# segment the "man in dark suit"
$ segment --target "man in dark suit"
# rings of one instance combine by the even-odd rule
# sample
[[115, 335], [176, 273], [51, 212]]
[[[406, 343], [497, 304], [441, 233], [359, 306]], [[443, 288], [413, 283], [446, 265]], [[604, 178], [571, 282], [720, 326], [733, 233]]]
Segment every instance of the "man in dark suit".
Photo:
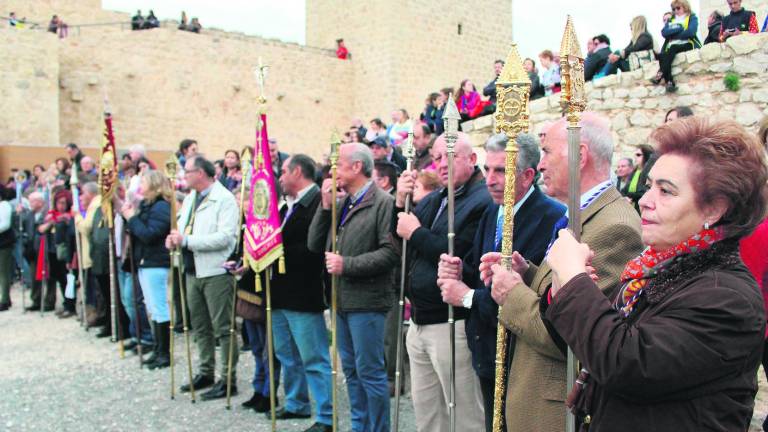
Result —
[[[470, 309], [466, 324], [467, 341], [472, 355], [473, 367], [480, 380], [484, 403], [486, 430], [490, 432], [492, 428], [498, 306], [491, 296], [490, 290], [479, 277], [478, 269], [481, 256], [488, 252], [499, 252], [501, 247], [501, 232], [504, 212], [505, 164], [508, 139], [504, 133], [489, 137], [485, 147], [487, 155], [485, 166], [487, 188], [494, 202], [487, 207], [480, 221], [471, 253], [466, 258], [463, 275], [460, 279], [461, 258], [442, 255], [438, 281], [444, 301], [453, 305]], [[544, 257], [553, 227], [565, 212], [565, 207], [542, 193], [536, 185], [537, 167], [540, 157], [539, 143], [536, 137], [530, 134], [519, 134], [516, 140], [519, 152], [516, 167], [513, 243], [514, 249], [538, 264]], [[508, 363], [514, 350], [513, 334], [507, 344], [508, 350], [507, 357]]]
[[323, 294], [323, 257], [321, 253], [311, 252], [307, 246], [307, 234], [313, 217], [321, 200], [320, 190], [314, 183], [315, 165], [312, 159], [302, 154], [296, 154], [284, 160], [279, 181], [286, 196], [286, 203], [281, 207], [282, 231], [286, 273], [274, 272], [272, 282], [272, 326], [275, 354], [283, 369], [283, 382], [286, 398], [284, 408], [278, 409], [275, 416], [279, 419], [309, 418], [312, 412], [309, 395], [315, 403], [316, 422], [308, 431], [317, 432], [330, 431], [332, 427], [331, 370], [327, 332], [323, 315], [326, 306]]

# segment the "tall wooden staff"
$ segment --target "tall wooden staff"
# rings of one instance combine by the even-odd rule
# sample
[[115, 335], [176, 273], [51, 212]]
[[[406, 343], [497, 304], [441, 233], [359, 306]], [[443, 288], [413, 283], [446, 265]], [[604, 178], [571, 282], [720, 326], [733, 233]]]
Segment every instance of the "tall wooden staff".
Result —
[[[580, 241], [581, 226], [580, 211], [580, 201], [581, 197], [580, 184], [580, 117], [586, 106], [586, 101], [584, 89], [584, 60], [577, 39], [571, 16], [569, 14], [561, 45], [561, 98], [560, 102], [561, 106], [566, 113], [568, 124], [568, 143], [569, 191], [568, 206], [569, 228], [576, 240]], [[566, 398], [571, 391], [579, 371], [578, 361], [569, 347], [567, 355], [567, 389]], [[566, 432], [576, 432], [575, 416], [568, 409], [566, 421]]]
[[[181, 306], [182, 322], [186, 348], [188, 372], [191, 402], [196, 403], [192, 369], [191, 345], [190, 341], [186, 303], [185, 279], [183, 262], [180, 245], [170, 250], [171, 283], [168, 288], [168, 297], [170, 316], [169, 342], [170, 354], [171, 389], [171, 399], [175, 399], [174, 340], [174, 328], [175, 324], [173, 294], [173, 282], [176, 277], [179, 284], [179, 293]], [[175, 183], [178, 170], [178, 160], [172, 153], [165, 165], [165, 173], [173, 193], [170, 202], [170, 230], [178, 230], [177, 217], [177, 203], [175, 195]]]
[[[237, 237], [234, 256], [241, 256], [243, 252], [240, 248], [242, 238], [243, 224], [243, 217], [245, 210], [246, 173], [251, 172], [251, 153], [247, 147], [241, 151], [241, 173], [243, 173], [240, 188], [239, 211]], [[236, 325], [235, 304], [237, 300], [237, 277], [233, 275], [233, 299], [229, 337], [230, 339], [228, 357], [227, 390], [226, 409], [231, 409], [230, 401], [231, 395], [231, 388], [232, 368], [235, 340], [235, 329]], [[259, 115], [257, 122], [257, 139], [261, 138], [260, 127], [261, 119]], [[258, 279], [259, 275], [257, 273], [254, 278]]]
[[122, 331], [119, 325], [117, 304], [119, 293], [117, 282], [116, 265], [114, 221], [113, 204], [112, 200], [115, 193], [117, 178], [116, 151], [111, 112], [105, 94], [104, 123], [105, 121], [104, 142], [101, 150], [99, 180], [99, 184], [101, 191], [102, 199], [101, 203], [104, 220], [108, 229], [109, 235], [108, 251], [110, 294], [111, 299], [110, 303], [111, 317], [112, 342], [117, 341], [121, 358], [125, 357], [123, 342], [121, 335]]
[[[404, 296], [407, 273], [407, 239], [402, 238], [401, 265], [400, 286], [397, 318], [398, 322], [396, 353], [395, 389], [395, 404], [394, 421], [393, 430], [397, 432], [399, 427], [400, 387], [401, 389], [403, 355], [402, 351], [403, 345], [402, 335], [404, 315]], [[402, 149], [403, 155], [406, 159], [406, 171], [410, 172], [412, 169], [413, 160], [415, 156], [415, 150], [413, 146], [413, 129], [412, 125], [408, 133], [408, 138]], [[409, 192], [405, 197], [404, 212], [409, 214], [411, 210], [411, 195]]]
[[[506, 147], [505, 172], [505, 186], [504, 190], [502, 238], [501, 247], [502, 263], [506, 269], [511, 270], [512, 265], [516, 170], [518, 150], [515, 137], [521, 132], [527, 132], [529, 128], [528, 102], [530, 93], [531, 82], [523, 67], [517, 46], [513, 43], [503, 69], [496, 82], [497, 104], [495, 115], [495, 133], [505, 133], [509, 140]], [[508, 331], [499, 320], [497, 328], [494, 393], [493, 432], [501, 432], [504, 427], [504, 419], [503, 404], [506, 393], [506, 374]], [[501, 314], [502, 309], [500, 305], [497, 313]]]
[[[458, 139], [458, 123], [461, 118], [451, 93], [448, 99], [445, 112], [443, 116], [445, 131], [446, 149], [448, 168], [447, 203], [448, 232], [447, 236], [448, 242], [448, 256], [454, 256], [454, 249], [455, 227], [454, 229], [455, 204], [454, 167], [455, 149], [455, 145]], [[449, 344], [450, 348], [449, 366], [450, 370], [450, 379], [449, 402], [448, 406], [450, 422], [450, 432], [455, 432], [456, 420], [455, 393], [455, 332], [454, 307], [448, 303]]]
[[[332, 431], [338, 432], [337, 376], [338, 372], [337, 367], [338, 356], [337, 347], [337, 302], [338, 276], [332, 273], [331, 278], [331, 329], [332, 377], [331, 387], [332, 395]], [[337, 166], [339, 155], [340, 140], [337, 133], [334, 132], [331, 139], [331, 148], [329, 158], [332, 183], [331, 198], [331, 248], [333, 253], [339, 254], [337, 239]]]
[[[82, 327], [85, 327], [85, 310], [86, 282], [84, 277], [83, 262], [83, 255], [81, 235], [75, 224], [76, 251], [78, 266], [78, 278], [81, 290], [81, 304], [80, 323]], [[70, 179], [70, 187], [73, 199], [73, 209], [76, 215], [80, 215], [81, 212], [78, 185], [79, 181], [77, 173], [77, 164], [73, 164], [72, 167]]]

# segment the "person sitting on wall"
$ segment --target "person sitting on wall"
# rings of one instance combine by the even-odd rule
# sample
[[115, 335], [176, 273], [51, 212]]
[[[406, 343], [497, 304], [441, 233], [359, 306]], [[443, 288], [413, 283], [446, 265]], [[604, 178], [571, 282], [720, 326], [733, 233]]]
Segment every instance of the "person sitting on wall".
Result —
[[725, 42], [728, 38], [745, 33], [758, 33], [758, 26], [755, 12], [747, 10], [741, 6], [742, 0], [727, 0], [731, 13], [723, 18], [719, 36], [720, 42]]
[[662, 30], [662, 35], [665, 39], [664, 46], [659, 55], [659, 61], [661, 77], [657, 76], [650, 81], [656, 85], [660, 84], [662, 80], [666, 83], [666, 91], [672, 93], [677, 91], [677, 87], [674, 82], [672, 75], [672, 64], [676, 54], [702, 47], [697, 35], [698, 29], [698, 17], [692, 11], [688, 0], [673, 0], [672, 5], [674, 15], [670, 18], [665, 14], [664, 18], [665, 24]]
[[337, 46], [336, 54], [338, 59], [351, 59], [351, 55], [346, 47], [345, 48], [344, 40], [340, 38], [336, 40]]
[[187, 17], [185, 11], [182, 11], [180, 22], [179, 27], [178, 25], [178, 30], [187, 31], [188, 29], [188, 22]]
[[719, 44], [721, 25], [722, 27], [723, 15], [718, 11], [716, 10], [712, 12], [708, 18], [708, 32], [706, 37], [703, 43], [705, 45], [711, 43], [718, 42]]
[[144, 24], [145, 19], [142, 15], [141, 10], [137, 10], [137, 14], [133, 16], [131, 20], [131, 26], [132, 30], [140, 30]]
[[630, 69], [629, 57], [631, 53], [645, 51], [652, 51], [654, 47], [653, 39], [647, 28], [647, 19], [643, 16], [636, 16], [631, 22], [630, 26], [632, 35], [631, 40], [625, 49], [616, 51], [608, 56], [607, 62], [602, 71], [602, 75], [607, 75], [616, 74], [619, 69], [623, 72], [628, 72]]
[[584, 63], [584, 77], [585, 81], [590, 81], [594, 78], [598, 78], [602, 76], [601, 71], [608, 61], [609, 56], [611, 53], [610, 44], [610, 40], [604, 33], [593, 37], [594, 47], [594, 51], [589, 55], [587, 57]]
[[142, 26], [142, 29], [148, 29], [157, 28], [161, 25], [158, 19], [154, 14], [154, 13], [151, 9]]
[[189, 26], [188, 27], [188, 31], [192, 32], [197, 33], [199, 34], [202, 28], [202, 26], [199, 22], [198, 18], [197, 17], [193, 17]]

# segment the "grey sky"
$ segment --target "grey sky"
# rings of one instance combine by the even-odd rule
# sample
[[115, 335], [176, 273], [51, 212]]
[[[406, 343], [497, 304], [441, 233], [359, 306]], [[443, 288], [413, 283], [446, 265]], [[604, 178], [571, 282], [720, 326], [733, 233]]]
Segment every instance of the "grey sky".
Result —
[[[645, 15], [649, 23], [649, 28], [658, 45], [660, 41], [661, 16], [669, 7], [669, 0], [615, 0], [611, 2], [600, 0], [513, 0], [513, 32], [523, 57], [532, 57], [538, 61], [538, 53], [545, 49], [558, 50], [567, 13], [573, 16], [579, 40], [584, 48], [588, 37], [603, 33], [610, 37], [612, 49], [620, 49], [626, 46], [630, 38], [629, 23], [635, 15]], [[140, 8], [144, 14], [151, 8], [160, 19], [178, 19], [182, 10], [187, 12], [188, 17], [198, 17], [204, 27], [213, 27], [292, 42], [305, 43], [305, 0], [102, 0], [103, 8], [133, 13]], [[692, 0], [691, 4], [694, 11], [698, 11], [700, 0]], [[700, 27], [706, 25], [706, 17], [702, 17]]]

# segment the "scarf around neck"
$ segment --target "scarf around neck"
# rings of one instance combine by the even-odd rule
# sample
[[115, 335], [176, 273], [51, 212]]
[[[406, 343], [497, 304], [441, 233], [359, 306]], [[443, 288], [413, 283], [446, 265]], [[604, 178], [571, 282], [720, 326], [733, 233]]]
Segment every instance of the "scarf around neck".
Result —
[[704, 229], [685, 240], [672, 247], [662, 251], [658, 251], [651, 247], [646, 248], [641, 255], [628, 262], [621, 276], [620, 280], [623, 285], [614, 303], [614, 309], [621, 311], [624, 318], [629, 316], [648, 285], [655, 278], [672, 262], [679, 257], [691, 254], [705, 250], [724, 238], [724, 233], [722, 227]]

